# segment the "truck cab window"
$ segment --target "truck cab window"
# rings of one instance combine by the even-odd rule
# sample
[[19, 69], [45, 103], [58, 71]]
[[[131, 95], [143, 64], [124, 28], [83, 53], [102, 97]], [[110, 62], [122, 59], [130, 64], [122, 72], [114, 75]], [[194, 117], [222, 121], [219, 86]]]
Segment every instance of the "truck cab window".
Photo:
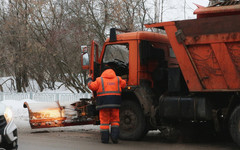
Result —
[[113, 45], [108, 45], [106, 46], [103, 58], [103, 69], [107, 66], [111, 68], [115, 71], [117, 75], [121, 76], [127, 74], [128, 74], [128, 70], [129, 56], [129, 45], [127, 44], [117, 44]]

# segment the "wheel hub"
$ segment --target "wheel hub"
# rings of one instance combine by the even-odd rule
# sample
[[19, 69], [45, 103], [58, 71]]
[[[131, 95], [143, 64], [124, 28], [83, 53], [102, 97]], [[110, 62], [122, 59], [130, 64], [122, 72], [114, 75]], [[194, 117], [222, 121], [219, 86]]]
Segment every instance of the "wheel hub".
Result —
[[127, 124], [130, 124], [131, 123], [131, 119], [128, 117], [126, 117], [124, 121], [126, 125]]
[[137, 118], [135, 114], [133, 114], [135, 113], [129, 110], [125, 110], [123, 114], [120, 116], [121, 120], [122, 120], [121, 125], [124, 130], [130, 130], [136, 127], [137, 125]]

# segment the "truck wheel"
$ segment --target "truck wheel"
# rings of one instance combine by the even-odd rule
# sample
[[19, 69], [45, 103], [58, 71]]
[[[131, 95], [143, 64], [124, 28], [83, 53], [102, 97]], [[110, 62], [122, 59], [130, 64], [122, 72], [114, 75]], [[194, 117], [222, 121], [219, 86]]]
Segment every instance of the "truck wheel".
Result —
[[131, 101], [124, 101], [121, 106], [120, 111], [120, 139], [127, 140], [140, 140], [146, 133], [146, 123], [144, 115], [140, 105], [138, 103]]
[[240, 147], [240, 106], [236, 107], [230, 117], [229, 124], [229, 128], [231, 136], [235, 143], [236, 142]]

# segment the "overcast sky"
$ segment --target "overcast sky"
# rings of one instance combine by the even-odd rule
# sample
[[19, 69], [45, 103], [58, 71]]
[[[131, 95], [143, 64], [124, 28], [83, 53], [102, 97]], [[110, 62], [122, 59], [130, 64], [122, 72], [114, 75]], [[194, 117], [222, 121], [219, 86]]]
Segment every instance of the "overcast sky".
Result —
[[[197, 4], [204, 6], [208, 6], [209, 0], [186, 0], [186, 12], [184, 16], [184, 12], [183, 10], [184, 6], [184, 0], [165, 0], [164, 3], [164, 10], [163, 21], [184, 20], [182, 19], [192, 19], [196, 18], [196, 15], [193, 14], [194, 10], [197, 9], [196, 5], [194, 5], [194, 3]], [[148, 0], [148, 1], [150, 7], [150, 11], [151, 9], [153, 14], [154, 12], [154, 1], [156, 0]]]
[[209, 2], [209, 0], [187, 0], [187, 3], [190, 7], [195, 8], [197, 7], [192, 3], [195, 3], [203, 6], [207, 6]]

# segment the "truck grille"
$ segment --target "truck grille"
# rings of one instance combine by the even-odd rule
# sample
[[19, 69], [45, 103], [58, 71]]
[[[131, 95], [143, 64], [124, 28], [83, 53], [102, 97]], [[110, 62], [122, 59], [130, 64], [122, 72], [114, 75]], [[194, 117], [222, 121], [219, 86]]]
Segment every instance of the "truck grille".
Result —
[[0, 116], [0, 134], [2, 134], [4, 130], [4, 129], [7, 124], [5, 117], [3, 116], [4, 115]]

